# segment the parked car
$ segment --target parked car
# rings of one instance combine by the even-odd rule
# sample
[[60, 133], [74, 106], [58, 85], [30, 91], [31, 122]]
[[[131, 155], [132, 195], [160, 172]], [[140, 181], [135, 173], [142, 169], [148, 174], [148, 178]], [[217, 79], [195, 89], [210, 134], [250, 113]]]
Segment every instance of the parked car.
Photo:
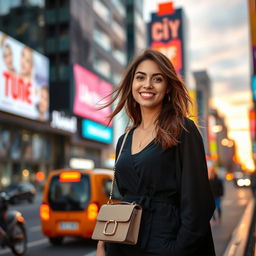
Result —
[[[58, 245], [62, 243], [64, 237], [69, 236], [88, 238], [90, 239], [96, 222], [96, 218], [101, 205], [107, 203], [109, 196], [113, 173], [113, 170], [101, 169], [88, 170], [63, 169], [52, 171], [49, 175], [44, 188], [42, 204], [40, 208], [40, 215], [43, 234], [48, 237], [51, 244]], [[116, 186], [114, 189], [113, 198], [117, 200], [121, 198]]]
[[28, 182], [20, 182], [18, 183], [13, 183], [6, 187], [4, 190], [7, 194], [9, 198], [11, 204], [16, 204], [24, 200], [30, 202], [28, 203], [33, 203], [36, 194], [36, 190], [33, 184], [32, 184]]

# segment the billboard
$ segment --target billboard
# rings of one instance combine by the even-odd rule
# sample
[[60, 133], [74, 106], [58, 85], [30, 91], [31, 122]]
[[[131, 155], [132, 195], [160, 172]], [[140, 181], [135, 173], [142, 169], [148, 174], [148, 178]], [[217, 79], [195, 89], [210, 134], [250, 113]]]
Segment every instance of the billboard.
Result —
[[103, 109], [98, 109], [109, 99], [105, 97], [112, 92], [112, 86], [108, 83], [100, 78], [95, 74], [80, 66], [76, 64], [73, 68], [75, 80], [75, 93], [73, 111], [76, 115], [93, 120], [94, 121], [106, 125], [108, 124], [108, 120], [107, 116], [111, 115], [111, 106]]
[[249, 17], [250, 19], [250, 27], [251, 41], [252, 53], [253, 71], [254, 74], [256, 74], [256, 4], [255, 0], [248, 0]]
[[[250, 130], [251, 138], [253, 143], [255, 143], [256, 141], [256, 110], [250, 110], [249, 113]], [[256, 152], [256, 151], [252, 151], [255, 152]]]
[[101, 142], [108, 144], [112, 143], [113, 139], [113, 128], [111, 127], [107, 127], [104, 125], [98, 123], [91, 120], [85, 119], [83, 119], [82, 122], [82, 127], [81, 131], [82, 133], [82, 137], [85, 138]]
[[161, 15], [160, 13], [152, 13], [151, 17], [151, 21], [148, 25], [148, 34], [149, 38], [148, 39], [150, 48], [160, 51], [168, 57], [174, 66], [175, 70], [183, 77], [185, 76], [185, 58], [184, 54], [185, 50], [184, 41], [184, 33], [183, 29], [184, 25], [183, 13], [182, 9], [176, 9], [173, 13]]
[[252, 91], [253, 101], [256, 101], [256, 75], [253, 75], [251, 81], [251, 87]]
[[44, 56], [0, 31], [0, 111], [8, 112], [14, 114], [27, 118], [43, 121], [47, 121], [49, 118], [49, 60]]

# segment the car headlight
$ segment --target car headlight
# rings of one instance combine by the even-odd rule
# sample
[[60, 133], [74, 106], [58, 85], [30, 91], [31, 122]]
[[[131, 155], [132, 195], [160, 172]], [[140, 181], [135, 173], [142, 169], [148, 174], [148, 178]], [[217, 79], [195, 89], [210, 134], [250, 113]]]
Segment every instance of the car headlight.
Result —
[[246, 186], [250, 186], [251, 184], [251, 180], [247, 178], [241, 178], [236, 181], [238, 182], [236, 182], [239, 187]]
[[251, 184], [251, 180], [247, 178], [245, 179], [244, 180], [244, 185], [246, 186], [250, 186]]

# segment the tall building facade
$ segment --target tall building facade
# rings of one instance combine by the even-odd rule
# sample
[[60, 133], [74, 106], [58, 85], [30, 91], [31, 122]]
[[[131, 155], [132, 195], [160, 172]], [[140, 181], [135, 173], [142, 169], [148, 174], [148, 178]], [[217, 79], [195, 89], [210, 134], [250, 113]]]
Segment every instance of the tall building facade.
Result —
[[134, 1], [132, 0], [126, 0], [126, 6], [127, 20], [126, 18], [127, 29], [126, 34], [127, 32], [127, 54], [128, 62], [137, 54], [141, 51], [147, 47], [147, 42], [146, 25], [143, 19], [143, 0]]
[[[0, 31], [47, 57], [50, 63], [49, 74], [49, 117], [44, 122], [5, 112], [0, 109], [0, 151], [0, 185], [6, 185], [13, 181], [13, 176], [17, 180], [24, 179], [24, 170], [29, 170], [28, 180], [34, 181], [38, 171], [42, 171], [46, 174], [54, 168], [70, 167], [71, 162], [82, 163], [88, 166], [106, 167], [105, 161], [114, 150], [113, 145], [126, 126], [126, 118], [122, 113], [109, 129], [105, 129], [106, 125], [97, 115], [89, 115], [90, 111], [79, 107], [95, 103], [95, 99], [100, 97], [102, 88], [114, 89], [120, 81], [121, 75], [127, 64], [127, 33], [126, 27], [127, 9], [126, 0], [34, 0], [8, 1], [0, 0]], [[142, 28], [142, 1], [131, 1], [134, 5], [134, 26], [136, 33], [133, 43], [133, 54], [142, 47], [144, 28]], [[20, 19], [13, 19], [14, 15]], [[39, 151], [44, 153], [38, 155]], [[88, 83], [88, 87], [83, 86]]]
[[232, 139], [228, 138], [228, 130], [223, 117], [221, 117], [216, 109], [210, 109], [210, 118], [214, 118], [214, 125], [210, 126], [209, 129], [209, 133], [214, 133], [215, 137], [215, 141], [211, 141], [215, 144], [216, 159], [216, 163], [219, 167], [223, 167], [227, 172], [231, 172], [234, 171], [235, 148], [235, 143]]
[[[46, 0], [46, 27], [47, 43], [46, 51], [51, 61], [51, 94], [52, 108], [70, 113], [74, 113], [75, 96], [77, 92], [76, 79], [74, 75], [74, 65], [78, 65], [112, 86], [112, 90], [119, 83], [122, 72], [127, 63], [126, 48], [126, 11], [124, 1], [118, 0], [107, 1], [103, 0], [86, 1], [82, 0], [74, 1], [70, 1]], [[86, 122], [83, 121], [87, 114], [80, 113], [78, 116], [78, 132], [71, 139], [71, 145], [69, 154], [73, 157], [80, 158], [92, 159], [97, 167], [101, 166], [109, 151], [109, 144], [102, 143], [101, 141], [83, 137]], [[113, 128], [115, 131], [115, 122]], [[61, 93], [62, 97], [58, 97]], [[116, 130], [113, 134], [117, 134]]]
[[[49, 59], [45, 57], [45, 42], [44, 1], [8, 1], [0, 0], [0, 86], [1, 90], [0, 97], [0, 187], [7, 185], [11, 182], [23, 179], [36, 180], [36, 173], [39, 171], [47, 172], [55, 167], [61, 154], [59, 145], [62, 137], [70, 134], [51, 127], [48, 108], [49, 70]], [[38, 116], [39, 112], [43, 107], [48, 115], [43, 118]], [[42, 103], [39, 102], [39, 97], [43, 99]]]
[[197, 105], [198, 117], [198, 122], [204, 141], [205, 150], [207, 154], [209, 154], [209, 150], [208, 131], [208, 119], [210, 111], [209, 102], [211, 95], [211, 82], [209, 77], [207, 73], [207, 71], [203, 70], [201, 71], [197, 71], [193, 72], [194, 78], [195, 78], [196, 90]]
[[253, 0], [248, 0], [247, 3], [248, 3], [249, 25], [250, 39], [251, 59], [251, 85], [253, 105], [253, 109], [251, 109], [249, 114], [250, 120], [251, 139], [252, 143], [252, 156], [254, 163], [255, 167], [256, 165], [256, 2]]

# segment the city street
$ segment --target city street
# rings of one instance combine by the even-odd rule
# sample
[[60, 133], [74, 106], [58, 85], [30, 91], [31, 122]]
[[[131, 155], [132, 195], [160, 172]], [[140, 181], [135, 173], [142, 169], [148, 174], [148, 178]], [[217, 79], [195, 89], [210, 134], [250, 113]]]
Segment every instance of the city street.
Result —
[[[47, 238], [42, 234], [41, 230], [39, 214], [39, 209], [42, 197], [40, 193], [36, 199], [34, 204], [30, 204], [26, 202], [18, 205], [10, 206], [10, 209], [15, 209], [23, 213], [26, 221], [27, 234], [28, 238], [28, 250], [26, 254], [28, 256], [44, 256], [48, 255], [55, 256], [63, 255], [63, 256], [67, 255], [78, 256], [87, 256], [94, 255], [90, 253], [93, 252], [95, 247], [95, 241], [90, 241], [83, 239], [75, 239], [67, 238], [61, 246], [53, 246], [49, 243]], [[9, 249], [0, 249], [0, 255], [4, 255], [9, 256], [13, 255]]]
[[[67, 238], [62, 246], [53, 246], [49, 243], [47, 238], [42, 235], [41, 231], [39, 215], [39, 210], [41, 199], [41, 195], [38, 195], [34, 204], [25, 203], [19, 205], [11, 206], [10, 208], [19, 210], [25, 215], [28, 238], [28, 250], [27, 255], [30, 256], [60, 255], [85, 256], [94, 255], [95, 246], [95, 242], [82, 239], [75, 239]], [[251, 197], [251, 193], [250, 189], [240, 188], [235, 188], [231, 182], [225, 182], [225, 196], [223, 199], [223, 218], [221, 223], [212, 227], [216, 250], [216, 256], [222, 256], [228, 243], [232, 233], [237, 224], [238, 224], [246, 206]], [[10, 256], [12, 255], [8, 248], [0, 250], [0, 255]]]
[[213, 236], [215, 244], [216, 256], [221, 256], [223, 255], [228, 244], [230, 240], [232, 234], [236, 226], [238, 225], [241, 218], [248, 203], [252, 196], [250, 188], [238, 188], [234, 186], [232, 182], [225, 182], [225, 195], [222, 202], [222, 219], [221, 223], [212, 227]]

